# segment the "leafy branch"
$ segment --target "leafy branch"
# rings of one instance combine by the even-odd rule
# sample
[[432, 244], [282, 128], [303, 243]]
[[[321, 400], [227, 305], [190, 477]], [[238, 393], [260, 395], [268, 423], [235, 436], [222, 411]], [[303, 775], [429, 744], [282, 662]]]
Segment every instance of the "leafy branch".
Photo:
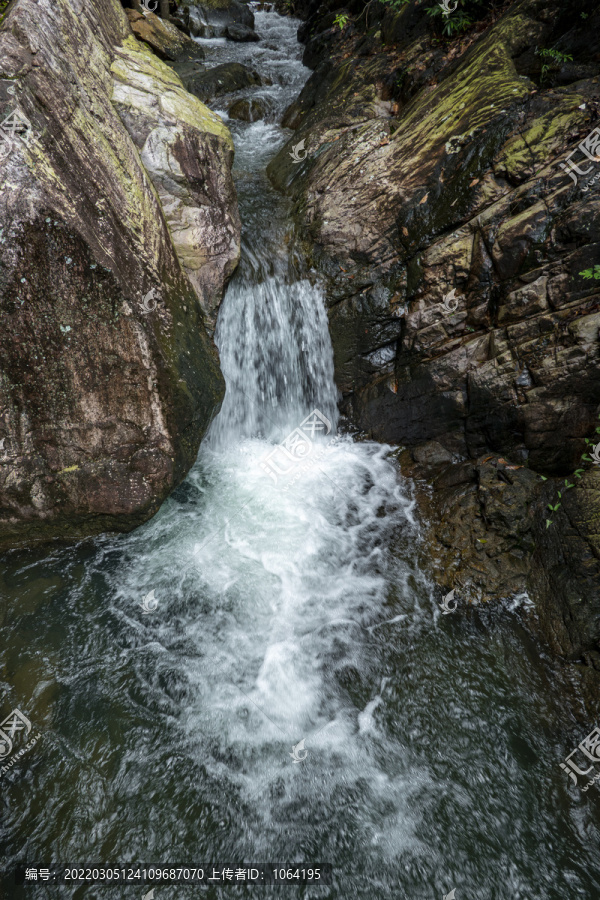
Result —
[[[557, 491], [558, 501], [553, 504], [548, 502], [547, 507], [552, 513], [556, 513], [562, 504], [562, 491]], [[572, 477], [580, 480], [585, 469], [579, 468], [574, 471]], [[581, 460], [587, 462], [594, 463], [594, 459], [585, 452], [581, 456]], [[571, 483], [567, 477], [563, 491], [574, 488], [576, 483]], [[586, 437], [585, 442], [588, 448], [596, 445], [592, 439]], [[553, 524], [552, 519], [546, 518], [546, 530]], [[596, 435], [600, 435], [600, 425], [595, 430]], [[547, 477], [540, 475], [541, 481], [548, 481]], [[600, 420], [600, 413], [598, 417]]]
[[[449, 7], [453, 11], [446, 13], [442, 4], [438, 3], [426, 10], [428, 16], [435, 18], [443, 17], [444, 21], [444, 25], [442, 32], [448, 37], [461, 33], [467, 30], [474, 22], [488, 11], [489, 5], [485, 0], [453, 0], [456, 4], [455, 8]], [[482, 7], [481, 11], [476, 7]]]
[[350, 20], [350, 16], [344, 13], [341, 13], [336, 16], [334, 20], [333, 25], [338, 27], [341, 32], [344, 29]]
[[579, 272], [579, 275], [586, 279], [600, 279], [600, 265], [596, 264], [593, 268], [590, 268]]
[[541, 72], [541, 82], [545, 81], [550, 71], [557, 71], [564, 62], [573, 62], [573, 56], [562, 52], [552, 48], [535, 51], [543, 59], [551, 60], [542, 65]]

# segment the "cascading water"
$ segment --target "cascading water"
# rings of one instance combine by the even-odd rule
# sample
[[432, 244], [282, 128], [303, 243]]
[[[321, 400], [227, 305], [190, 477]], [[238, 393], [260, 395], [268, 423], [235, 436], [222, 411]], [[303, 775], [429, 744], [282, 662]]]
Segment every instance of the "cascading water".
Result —
[[[295, 36], [297, 21], [260, 11], [257, 17], [258, 45], [205, 40], [210, 65], [234, 59], [254, 66], [274, 83], [245, 92], [269, 102], [269, 122], [229, 123], [236, 142], [235, 173], [244, 225], [243, 259], [222, 303], [216, 336], [227, 384], [227, 395], [190, 475], [153, 520], [132, 534], [8, 560], [2, 583], [10, 640], [0, 652], [2, 679], [34, 700], [44, 738], [3, 782], [2, 838], [8, 870], [20, 862], [121, 865], [130, 862], [221, 866], [263, 861], [333, 865], [333, 885], [266, 888], [211, 884], [210, 898], [264, 890], [289, 897], [440, 900], [455, 887], [457, 900], [548, 900], [598, 897], [598, 805], [593, 796], [570, 794], [558, 764], [564, 754], [564, 712], [549, 686], [547, 665], [515, 615], [506, 610], [442, 617], [417, 560], [418, 531], [407, 486], [401, 487], [389, 448], [336, 435], [336, 395], [326, 313], [315, 273], [300, 272], [287, 253], [288, 204], [270, 189], [264, 167], [286, 137], [276, 123], [307, 77]], [[292, 463], [288, 476], [271, 477], [267, 460], [316, 408], [321, 426], [311, 453]], [[62, 886], [53, 889], [60, 898], [141, 896], [148, 888]], [[21, 893], [9, 879], [6, 897], [46, 898], [49, 887], [33, 883]], [[154, 898], [176, 898], [192, 888], [159, 886]], [[153, 591], [154, 604], [139, 605]]]

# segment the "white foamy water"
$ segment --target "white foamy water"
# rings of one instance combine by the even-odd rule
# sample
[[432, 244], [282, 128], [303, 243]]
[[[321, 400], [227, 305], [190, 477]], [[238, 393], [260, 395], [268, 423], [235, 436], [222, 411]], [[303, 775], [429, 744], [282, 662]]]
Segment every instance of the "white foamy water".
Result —
[[[367, 814], [364, 818], [365, 840], [385, 846], [394, 831], [394, 846], [404, 845], [413, 831], [406, 805], [421, 778], [414, 770], [409, 784], [397, 749], [399, 772], [388, 775], [373, 757], [378, 744], [377, 713], [387, 682], [383, 672], [374, 676], [369, 656], [373, 626], [387, 623], [391, 580], [398, 586], [414, 575], [408, 566], [391, 557], [388, 546], [399, 531], [415, 534], [411, 502], [402, 491], [386, 448], [373, 443], [354, 444], [349, 437], [317, 441], [312, 454], [288, 478], [275, 485], [261, 465], [274, 443], [236, 436], [231, 424], [227, 441], [221, 431], [217, 448], [205, 447], [187, 484], [190, 500], [183, 509], [167, 506], [146, 530], [120, 599], [154, 590], [160, 607], [152, 625], [153, 636], [191, 690], [191, 699], [181, 711], [188, 743], [215, 779], [223, 779], [252, 807], [261, 827], [253, 842], [258, 851], [268, 851], [273, 809], [269, 796], [278, 786], [310, 807], [319, 804], [323, 791], [367, 779], [369, 805], [394, 802], [383, 828]], [[366, 671], [369, 696], [359, 703], [343, 689], [346, 675]], [[170, 649], [182, 633], [200, 652], [190, 659]], [[417, 599], [406, 591], [413, 621], [423, 614]], [[293, 762], [293, 747], [302, 740], [306, 758]]]
[[[237, 184], [244, 227], [242, 263], [222, 303], [215, 337], [227, 386], [226, 396], [185, 485], [185, 503], [168, 503], [144, 531], [135, 563], [120, 590], [121, 599], [154, 590], [160, 608], [153, 625], [154, 635], [189, 688], [189, 701], [181, 711], [188, 742], [214, 779], [223, 779], [251, 807], [261, 824], [252, 846], [267, 851], [273, 838], [271, 793], [280, 789], [313, 807], [337, 786], [368, 783], [368, 807], [394, 800], [384, 827], [368, 814], [364, 817], [365, 841], [385, 845], [391, 834], [403, 845], [413, 830], [405, 805], [410, 794], [402, 764], [393, 776], [374, 760], [378, 740], [377, 715], [387, 683], [384, 672], [376, 673], [369, 657], [373, 626], [389, 621], [390, 584], [394, 583], [394, 601], [404, 589], [409, 610], [419, 617], [419, 603], [407, 582], [416, 576], [410, 565], [392, 557], [390, 546], [399, 534], [418, 536], [411, 501], [402, 487], [388, 448], [372, 442], [357, 442], [338, 432], [332, 348], [322, 290], [314, 276], [298, 275], [288, 262], [288, 202], [273, 192], [263, 175], [266, 164], [285, 137], [278, 125], [259, 122], [248, 125], [235, 122]], [[278, 50], [254, 50], [256, 65], [271, 60], [272, 87], [261, 88], [282, 111], [308, 73], [296, 61], [289, 65], [289, 23], [266, 14], [257, 24], [258, 32], [272, 26], [275, 40], [285, 29], [287, 44]], [[180, 632], [200, 651], [190, 659], [170, 650]], [[364, 680], [362, 700], [352, 695], [351, 682]], [[275, 476], [267, 461], [274, 455], [285, 476]], [[227, 50], [245, 62], [248, 47]], [[292, 432], [296, 439], [285, 449], [277, 448]], [[301, 425], [317, 410], [312, 428]], [[420, 781], [412, 771], [413, 788]]]

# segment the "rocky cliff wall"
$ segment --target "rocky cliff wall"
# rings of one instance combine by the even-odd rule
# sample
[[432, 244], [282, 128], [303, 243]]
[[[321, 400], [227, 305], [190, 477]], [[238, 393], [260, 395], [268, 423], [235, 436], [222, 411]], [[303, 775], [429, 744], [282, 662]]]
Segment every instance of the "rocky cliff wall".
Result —
[[[268, 169], [273, 183], [293, 198], [303, 251], [327, 282], [337, 379], [347, 417], [372, 437], [412, 448], [401, 459], [415, 477], [427, 518], [429, 564], [443, 589], [457, 588], [464, 604], [517, 595], [527, 588], [535, 598], [544, 634], [562, 656], [578, 664], [597, 690], [600, 655], [598, 468], [588, 463], [573, 477], [597, 424], [600, 400], [600, 295], [597, 280], [580, 274], [600, 262], [600, 152], [591, 159], [575, 148], [598, 126], [600, 12], [596, 4], [519, 0], [487, 15], [458, 39], [440, 39], [421, 4], [411, 3], [394, 13], [381, 5], [345, 7], [351, 22], [342, 30], [333, 24], [341, 3], [307, 5], [300, 37], [306, 41], [305, 62], [316, 70], [284, 121], [296, 131]], [[544, 47], [572, 56], [542, 71]], [[560, 167], [571, 152], [584, 176]]]
[[55, 538], [79, 537], [110, 529], [128, 530], [148, 518], [193, 464], [202, 435], [219, 406], [224, 389], [216, 351], [207, 330], [239, 253], [239, 216], [230, 171], [233, 154], [232, 139], [220, 119], [184, 90], [179, 78], [133, 37], [125, 11], [116, 0], [13, 0], [0, 28], [0, 99], [3, 119], [17, 111], [30, 124], [3, 141], [0, 182], [0, 548]]

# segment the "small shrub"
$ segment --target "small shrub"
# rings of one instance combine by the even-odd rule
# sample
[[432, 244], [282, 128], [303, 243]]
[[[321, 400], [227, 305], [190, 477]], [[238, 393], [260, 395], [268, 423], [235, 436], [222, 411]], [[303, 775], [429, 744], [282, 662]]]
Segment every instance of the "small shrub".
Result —
[[544, 49], [536, 51], [539, 56], [544, 59], [551, 60], [542, 65], [541, 74], [541, 81], [543, 82], [548, 78], [548, 74], [552, 71], [557, 71], [564, 62], [573, 61], [573, 56], [551, 48], [552, 49]]
[[442, 18], [444, 23], [442, 33], [448, 37], [452, 37], [465, 31], [478, 19], [487, 13], [489, 6], [484, 0], [453, 0], [458, 6], [449, 14], [445, 14], [442, 5], [438, 3], [434, 6], [427, 8], [427, 14], [434, 19]]
[[333, 23], [334, 27], [338, 27], [340, 31], [344, 29], [348, 23], [350, 19], [349, 15], [343, 13], [339, 13], [335, 18]]

